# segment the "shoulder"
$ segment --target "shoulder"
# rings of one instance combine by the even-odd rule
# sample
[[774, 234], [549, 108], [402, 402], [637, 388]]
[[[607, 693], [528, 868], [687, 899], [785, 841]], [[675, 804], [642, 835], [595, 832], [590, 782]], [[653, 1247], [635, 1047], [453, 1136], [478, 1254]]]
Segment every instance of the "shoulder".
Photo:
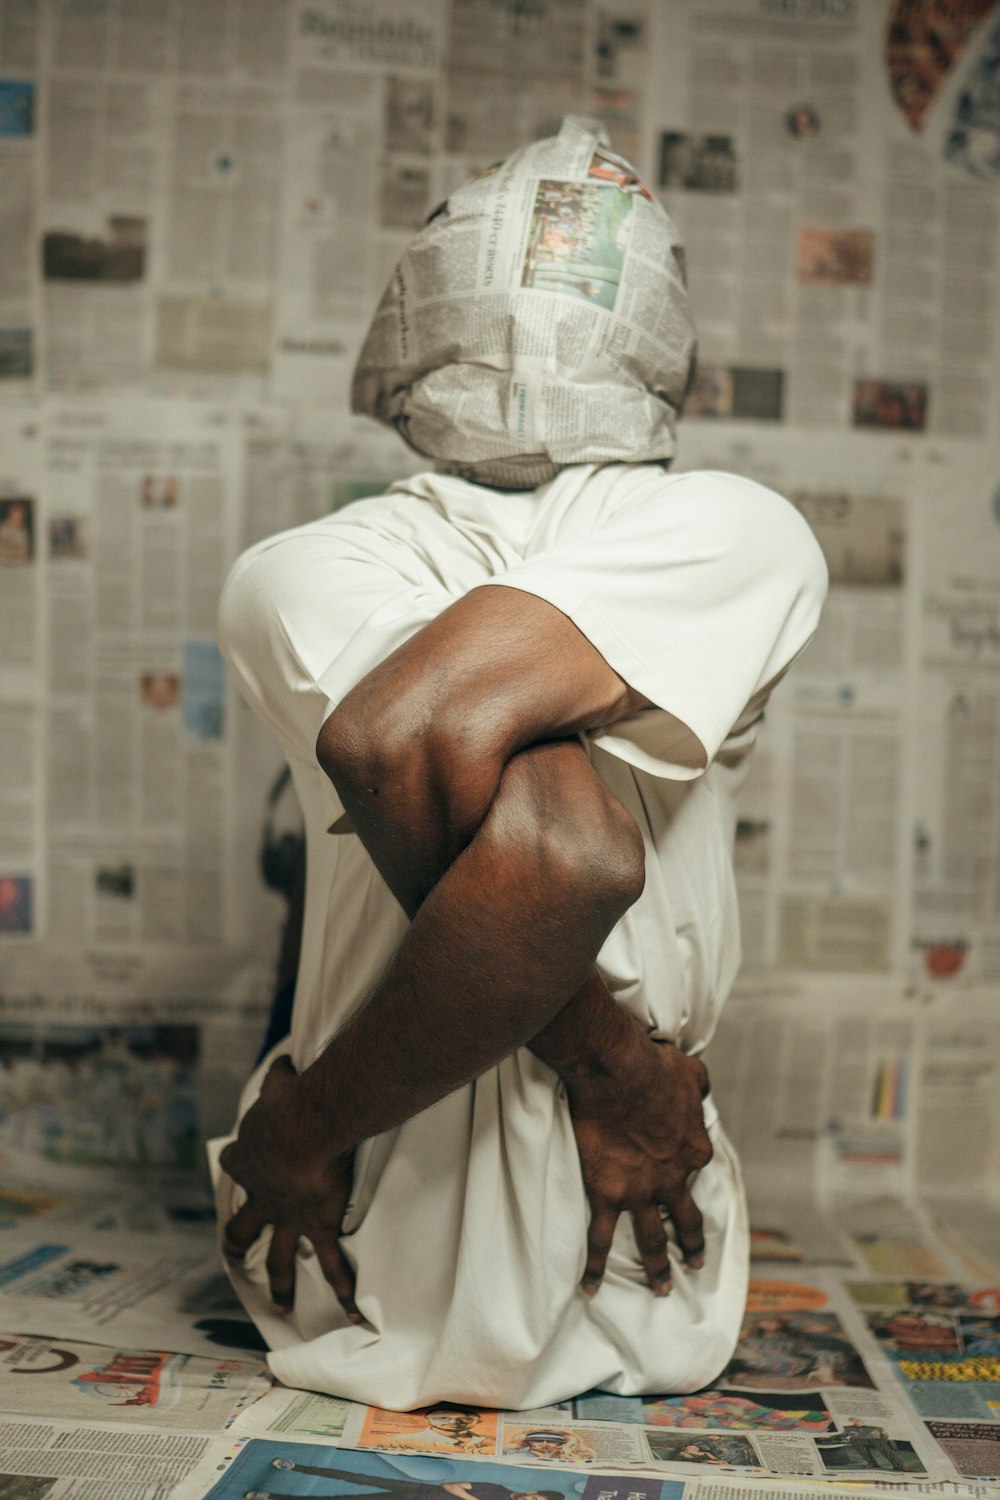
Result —
[[723, 572], [763, 578], [775, 573], [794, 580], [803, 591], [822, 602], [828, 586], [828, 572], [823, 554], [809, 525], [795, 505], [776, 490], [756, 480], [726, 471], [703, 469], [675, 472], [651, 464], [622, 469], [614, 490], [623, 508], [657, 506], [663, 526], [669, 527], [691, 561], [722, 563]]
[[719, 470], [693, 470], [677, 473], [664, 473], [670, 503], [702, 508], [709, 522], [724, 522], [743, 532], [747, 526], [774, 528], [791, 540], [797, 540], [802, 547], [819, 550], [811, 529], [793, 502], [772, 487], [746, 476]]

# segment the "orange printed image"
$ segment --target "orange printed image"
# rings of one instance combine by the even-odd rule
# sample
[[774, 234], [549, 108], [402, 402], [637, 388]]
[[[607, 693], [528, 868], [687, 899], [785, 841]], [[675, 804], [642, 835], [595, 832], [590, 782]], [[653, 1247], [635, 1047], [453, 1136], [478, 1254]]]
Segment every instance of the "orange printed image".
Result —
[[399, 1413], [375, 1407], [368, 1408], [358, 1446], [393, 1451], [423, 1452], [458, 1455], [465, 1454], [496, 1454], [498, 1416], [495, 1411], [465, 1408], [443, 1404], [411, 1413]]
[[[800, 1248], [784, 1230], [767, 1226], [751, 1225], [750, 1233], [751, 1255], [753, 1260], [799, 1262], [803, 1260], [803, 1254]], [[737, 841], [742, 836], [738, 824], [737, 833]]]
[[806, 284], [867, 286], [871, 284], [874, 253], [874, 234], [868, 230], [835, 228], [819, 226], [802, 226], [798, 235], [796, 270], [799, 281]]
[[751, 1279], [748, 1290], [747, 1310], [756, 1312], [780, 1309], [785, 1310], [818, 1308], [826, 1305], [828, 1298], [826, 1293], [818, 1287], [790, 1281]]
[[894, 0], [887, 18], [884, 39], [884, 57], [892, 95], [898, 109], [913, 130], [920, 130], [940, 91], [945, 78], [963, 52], [978, 23], [990, 10], [996, 0]]
[[180, 700], [180, 677], [174, 672], [151, 672], [142, 674], [140, 681], [140, 697], [143, 705], [157, 710], [176, 707]]

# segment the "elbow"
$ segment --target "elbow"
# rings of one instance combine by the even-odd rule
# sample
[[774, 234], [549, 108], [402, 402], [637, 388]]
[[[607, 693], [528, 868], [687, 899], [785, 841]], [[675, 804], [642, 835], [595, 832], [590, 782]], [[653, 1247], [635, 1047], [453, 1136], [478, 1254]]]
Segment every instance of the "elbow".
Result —
[[316, 742], [317, 761], [349, 810], [361, 803], [382, 797], [389, 799], [412, 764], [417, 743], [416, 736], [406, 734], [393, 718], [356, 710], [349, 694], [323, 724]]
[[422, 701], [366, 695], [364, 683], [347, 695], [322, 726], [316, 744], [317, 759], [360, 832], [375, 823], [406, 828], [428, 827], [433, 823], [456, 848], [472, 836], [489, 809], [503, 766], [461, 723], [454, 723], [445, 710], [432, 715]]

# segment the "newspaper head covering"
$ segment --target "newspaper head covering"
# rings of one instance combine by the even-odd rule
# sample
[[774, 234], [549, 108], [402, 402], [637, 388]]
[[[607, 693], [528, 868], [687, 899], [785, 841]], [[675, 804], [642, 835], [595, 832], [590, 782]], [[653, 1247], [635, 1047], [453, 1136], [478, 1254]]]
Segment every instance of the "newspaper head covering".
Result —
[[426, 223], [402, 257], [366, 337], [353, 377], [352, 410], [395, 426], [408, 445], [436, 462], [437, 468], [498, 489], [532, 489], [572, 463], [668, 460], [675, 451], [675, 424], [693, 375], [695, 342], [685, 287], [683, 249], [672, 221], [626, 161], [609, 150], [605, 131], [584, 117], [568, 116], [556, 135], [531, 144], [456, 191]]

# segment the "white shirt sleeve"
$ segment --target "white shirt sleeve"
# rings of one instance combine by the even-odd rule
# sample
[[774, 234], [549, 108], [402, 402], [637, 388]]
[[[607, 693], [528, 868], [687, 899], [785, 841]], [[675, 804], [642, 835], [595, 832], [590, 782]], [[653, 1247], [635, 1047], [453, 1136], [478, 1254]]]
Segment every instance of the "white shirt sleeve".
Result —
[[[658, 508], [660, 528], [648, 555], [660, 578], [644, 631], [626, 636], [614, 616], [614, 599], [596, 590], [573, 611], [573, 618], [624, 679], [657, 706], [589, 736], [604, 749], [653, 774], [674, 779], [691, 779], [701, 774], [726, 745], [752, 734], [752, 725], [760, 716], [772, 688], [808, 643], [817, 625], [829, 582], [825, 561], [811, 530], [795, 508], [777, 493], [752, 481], [728, 474], [702, 472], [669, 477], [669, 489]], [[637, 562], [636, 595], [646, 595], [645, 560]]]

